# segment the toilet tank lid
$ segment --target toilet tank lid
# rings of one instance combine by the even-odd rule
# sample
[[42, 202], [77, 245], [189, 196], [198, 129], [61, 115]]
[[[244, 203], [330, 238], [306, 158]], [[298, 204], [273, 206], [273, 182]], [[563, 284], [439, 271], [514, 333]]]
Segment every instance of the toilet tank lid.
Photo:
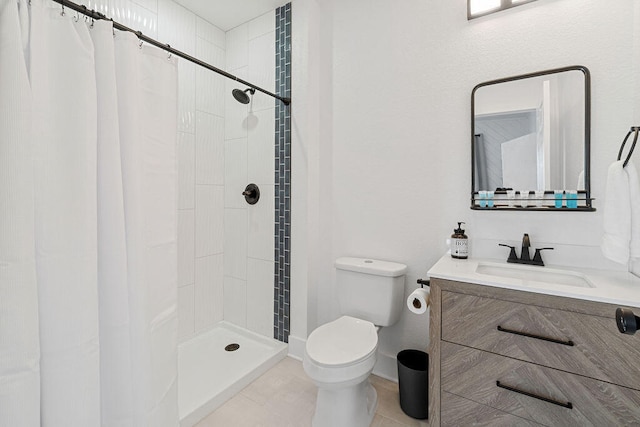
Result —
[[343, 257], [336, 259], [335, 264], [336, 269], [358, 272], [380, 276], [393, 277], [403, 276], [407, 270], [407, 266], [403, 264], [399, 263], [378, 260], [367, 258]]

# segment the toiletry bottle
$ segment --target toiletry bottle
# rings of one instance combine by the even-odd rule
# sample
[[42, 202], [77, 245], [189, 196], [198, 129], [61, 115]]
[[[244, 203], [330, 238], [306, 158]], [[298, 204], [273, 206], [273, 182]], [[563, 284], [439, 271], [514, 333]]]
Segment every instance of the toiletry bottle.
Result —
[[458, 222], [458, 228], [454, 230], [454, 234], [451, 235], [451, 257], [458, 259], [468, 259], [468, 236], [464, 234], [464, 230], [460, 226], [465, 222]]

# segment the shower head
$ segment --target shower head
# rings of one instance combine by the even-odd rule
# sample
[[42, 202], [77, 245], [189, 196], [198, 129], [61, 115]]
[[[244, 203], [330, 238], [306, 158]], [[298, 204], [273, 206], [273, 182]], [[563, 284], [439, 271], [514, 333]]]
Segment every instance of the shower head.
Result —
[[247, 92], [252, 95], [255, 93], [255, 89], [251, 88], [249, 88], [245, 90], [244, 91], [240, 89], [233, 89], [232, 93], [234, 98], [239, 102], [243, 104], [247, 104], [250, 102], [250, 98]]

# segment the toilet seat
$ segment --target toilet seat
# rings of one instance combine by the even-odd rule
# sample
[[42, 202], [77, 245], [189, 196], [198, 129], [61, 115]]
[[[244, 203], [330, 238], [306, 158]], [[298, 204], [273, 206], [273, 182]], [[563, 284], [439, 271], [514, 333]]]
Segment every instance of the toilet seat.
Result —
[[375, 325], [368, 321], [348, 316], [343, 316], [338, 319], [323, 325], [314, 330], [308, 337], [306, 345], [306, 354], [315, 364], [329, 368], [336, 368], [356, 364], [369, 357], [376, 351], [378, 339], [377, 331]]

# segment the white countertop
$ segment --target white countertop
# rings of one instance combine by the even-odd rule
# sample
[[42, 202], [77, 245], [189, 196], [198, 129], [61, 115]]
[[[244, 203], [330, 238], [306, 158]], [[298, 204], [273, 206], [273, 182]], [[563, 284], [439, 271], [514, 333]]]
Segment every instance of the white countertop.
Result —
[[446, 253], [428, 272], [428, 277], [452, 280], [502, 288], [601, 302], [630, 307], [640, 308], [640, 278], [628, 272], [586, 269], [570, 268], [559, 266], [522, 266], [523, 270], [536, 271], [533, 269], [540, 269], [544, 271], [554, 271], [562, 270], [571, 275], [575, 274], [583, 277], [590, 283], [591, 287], [581, 287], [548, 283], [520, 278], [504, 277], [478, 273], [478, 266], [493, 266], [511, 268], [518, 268], [519, 264], [509, 264], [504, 260], [470, 258], [466, 259], [455, 259]]

